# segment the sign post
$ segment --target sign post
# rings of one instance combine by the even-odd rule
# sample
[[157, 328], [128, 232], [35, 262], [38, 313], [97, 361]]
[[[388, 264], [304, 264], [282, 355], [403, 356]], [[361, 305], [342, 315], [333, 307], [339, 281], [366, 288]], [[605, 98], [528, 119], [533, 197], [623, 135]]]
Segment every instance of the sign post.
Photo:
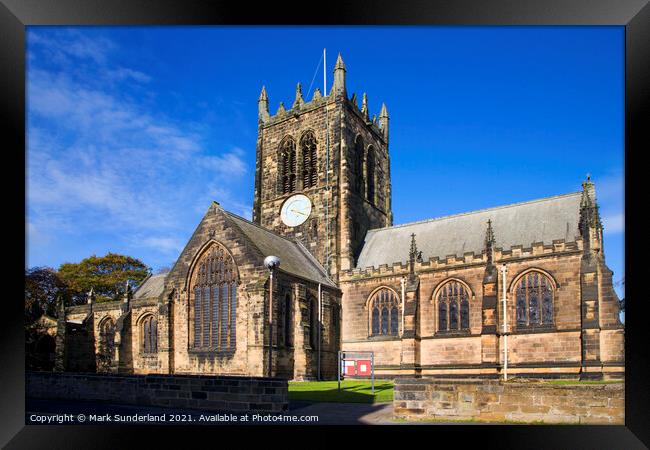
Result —
[[337, 374], [338, 390], [339, 393], [341, 389], [341, 380], [347, 376], [354, 377], [370, 377], [372, 393], [374, 394], [374, 383], [375, 379], [374, 372], [374, 352], [366, 351], [347, 352], [339, 351], [338, 354]]

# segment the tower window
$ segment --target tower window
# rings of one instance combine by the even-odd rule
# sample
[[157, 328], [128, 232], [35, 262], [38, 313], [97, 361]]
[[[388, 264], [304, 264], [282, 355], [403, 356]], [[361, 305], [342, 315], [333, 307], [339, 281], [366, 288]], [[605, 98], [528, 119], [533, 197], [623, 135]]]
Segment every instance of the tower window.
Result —
[[308, 132], [301, 138], [301, 148], [303, 167], [303, 188], [306, 189], [316, 186], [318, 174], [317, 167], [317, 142], [313, 132]]
[[367, 199], [371, 204], [375, 205], [375, 165], [376, 167], [374, 148], [371, 146], [369, 146], [366, 161], [366, 177], [367, 181], [366, 188]]
[[284, 194], [290, 193], [296, 191], [296, 154], [295, 143], [293, 139], [289, 137], [282, 142], [280, 149], [280, 160], [279, 164], [280, 170], [280, 192]]
[[357, 193], [362, 194], [363, 188], [363, 164], [364, 160], [363, 156], [364, 150], [364, 144], [363, 140], [361, 136], [357, 136], [355, 143], [352, 161], [352, 173], [353, 179], [350, 184], [352, 185]]

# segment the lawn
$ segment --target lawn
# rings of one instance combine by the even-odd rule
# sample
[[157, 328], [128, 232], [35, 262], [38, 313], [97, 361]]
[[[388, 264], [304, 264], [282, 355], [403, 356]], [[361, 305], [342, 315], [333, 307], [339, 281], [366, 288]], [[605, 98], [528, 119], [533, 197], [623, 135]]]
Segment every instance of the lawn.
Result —
[[541, 381], [540, 383], [559, 385], [575, 385], [596, 384], [620, 384], [624, 383], [624, 380], [567, 380], [563, 380], [551, 380]]
[[289, 382], [289, 390], [288, 395], [290, 401], [330, 402], [335, 403], [367, 403], [390, 402], [393, 398], [393, 389], [394, 385], [392, 381], [375, 381], [375, 391], [373, 396], [371, 389], [371, 381], [346, 380], [341, 382], [341, 392], [338, 392], [337, 385], [337, 381]]

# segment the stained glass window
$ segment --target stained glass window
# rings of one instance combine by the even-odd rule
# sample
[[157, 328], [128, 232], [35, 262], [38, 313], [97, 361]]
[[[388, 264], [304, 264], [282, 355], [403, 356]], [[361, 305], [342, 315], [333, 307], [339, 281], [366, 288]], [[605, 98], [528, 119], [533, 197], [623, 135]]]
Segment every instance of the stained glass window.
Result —
[[397, 297], [393, 291], [387, 288], [383, 288], [375, 292], [369, 304], [371, 316], [371, 335], [397, 335], [399, 331], [399, 302]]
[[228, 252], [218, 244], [214, 244], [210, 249], [206, 251], [197, 264], [193, 280], [194, 286], [192, 290], [194, 294], [193, 311], [193, 348], [221, 352], [235, 349], [236, 301], [236, 267], [234, 261]]
[[390, 331], [391, 335], [397, 335], [398, 333], [398, 311], [397, 306], [393, 306], [391, 309], [390, 320]]
[[462, 299], [460, 305], [460, 328], [463, 329], [469, 329], [469, 301], [466, 299]]
[[516, 287], [516, 304], [517, 326], [521, 327], [545, 325], [552, 325], [554, 321], [553, 316], [553, 289], [552, 284], [549, 278], [541, 272], [531, 271], [523, 276], [519, 281]]
[[464, 331], [469, 330], [469, 318], [470, 314], [469, 295], [465, 286], [462, 283], [452, 280], [447, 282], [440, 288], [437, 299], [438, 307], [438, 331], [451, 331], [462, 330]]
[[443, 301], [439, 302], [438, 312], [439, 326], [439, 330], [443, 331], [448, 329], [447, 322], [448, 313], [447, 308], [447, 302]]
[[380, 321], [379, 316], [379, 308], [376, 307], [372, 309], [372, 335], [378, 335], [379, 333], [379, 325]]

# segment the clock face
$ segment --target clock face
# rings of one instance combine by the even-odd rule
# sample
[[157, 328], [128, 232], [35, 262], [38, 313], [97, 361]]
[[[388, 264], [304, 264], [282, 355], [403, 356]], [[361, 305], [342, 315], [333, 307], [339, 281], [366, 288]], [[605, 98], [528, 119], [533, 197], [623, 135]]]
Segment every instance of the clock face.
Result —
[[286, 225], [292, 227], [298, 226], [305, 222], [310, 215], [312, 207], [310, 199], [306, 196], [302, 194], [296, 194], [287, 199], [282, 206], [280, 214], [282, 222]]

